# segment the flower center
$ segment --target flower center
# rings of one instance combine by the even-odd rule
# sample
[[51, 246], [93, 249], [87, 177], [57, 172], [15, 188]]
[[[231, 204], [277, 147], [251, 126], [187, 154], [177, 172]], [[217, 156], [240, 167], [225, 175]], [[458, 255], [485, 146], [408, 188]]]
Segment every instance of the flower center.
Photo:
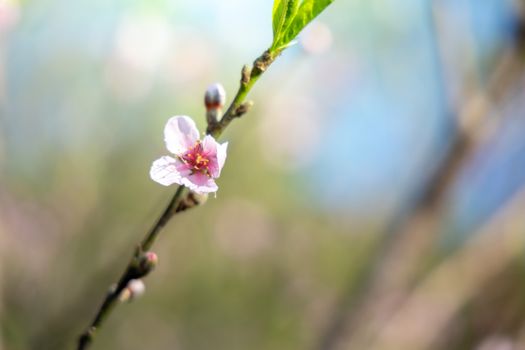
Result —
[[208, 175], [208, 166], [209, 162], [208, 155], [204, 152], [203, 147], [200, 141], [197, 141], [194, 146], [193, 146], [181, 156], [181, 160], [191, 168], [195, 172], [201, 172]]

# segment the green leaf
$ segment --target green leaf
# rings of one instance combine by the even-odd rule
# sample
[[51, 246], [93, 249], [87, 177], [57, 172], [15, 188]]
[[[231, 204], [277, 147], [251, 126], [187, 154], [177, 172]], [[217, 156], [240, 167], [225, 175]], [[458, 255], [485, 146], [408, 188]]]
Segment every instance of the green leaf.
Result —
[[281, 32], [285, 33], [287, 29], [292, 21], [295, 17], [298, 11], [301, 1], [299, 0], [289, 0], [287, 5], [287, 9], [285, 17], [285, 20], [283, 24]]
[[293, 10], [290, 12], [286, 11], [284, 22], [279, 29], [278, 35], [277, 39], [274, 31], [274, 42], [272, 46], [273, 49], [278, 49], [284, 47], [289, 43], [314, 19], [329, 5], [335, 0], [303, 0], [299, 6], [299, 1], [291, 1], [289, 0], [288, 3], [295, 2], [295, 11], [292, 6], [286, 7]]
[[272, 48], [275, 48], [275, 44], [280, 41], [280, 38], [282, 38], [286, 30], [289, 26], [297, 13], [301, 0], [275, 0], [273, 10], [273, 35], [274, 33]]
[[278, 36], [285, 21], [286, 12], [288, 3], [291, 0], [274, 0], [273, 8], [272, 13], [273, 28], [274, 42]]

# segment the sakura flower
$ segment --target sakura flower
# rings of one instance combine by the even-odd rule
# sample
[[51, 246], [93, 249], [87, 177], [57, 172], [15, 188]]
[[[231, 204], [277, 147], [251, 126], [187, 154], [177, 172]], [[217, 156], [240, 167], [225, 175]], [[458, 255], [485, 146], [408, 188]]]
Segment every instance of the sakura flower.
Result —
[[167, 149], [176, 157], [164, 156], [154, 161], [150, 171], [150, 177], [155, 181], [165, 186], [176, 184], [182, 185], [199, 194], [203, 194], [217, 191], [218, 187], [214, 179], [218, 178], [225, 163], [228, 143], [219, 144], [211, 135], [207, 135], [200, 141], [199, 132], [194, 122], [189, 116], [174, 116], [168, 120], [164, 130], [164, 135]]

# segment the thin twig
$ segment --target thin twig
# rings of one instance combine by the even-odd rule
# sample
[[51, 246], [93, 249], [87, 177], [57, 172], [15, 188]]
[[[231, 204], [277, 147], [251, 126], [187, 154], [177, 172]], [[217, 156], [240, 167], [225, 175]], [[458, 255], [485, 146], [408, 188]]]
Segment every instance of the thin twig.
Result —
[[[121, 293], [132, 279], [143, 277], [150, 271], [145, 270], [140, 262], [144, 255], [152, 246], [162, 229], [175, 214], [198, 205], [199, 201], [193, 192], [188, 191], [184, 186], [179, 186], [174, 195], [162, 214], [144, 238], [137, 248], [132, 258], [118, 282], [115, 286], [111, 288], [97, 312], [95, 318], [85, 332], [81, 334], [78, 340], [78, 350], [86, 349], [92, 342], [96, 333], [100, 328], [103, 322], [108, 316], [114, 308]], [[241, 80], [238, 92], [220, 121], [214, 123], [208, 120], [207, 134], [213, 135], [217, 139], [234, 118], [238, 118], [247, 113], [252, 104], [252, 101], [246, 102], [244, 101], [247, 95], [255, 83], [266, 70], [274, 60], [278, 53], [271, 53], [268, 50], [255, 60], [251, 69], [244, 67], [241, 74]]]
[[93, 339], [96, 332], [116, 304], [120, 294], [126, 287], [131, 279], [136, 278], [137, 274], [136, 267], [136, 262], [140, 257], [141, 254], [150, 248], [161, 230], [173, 216], [176, 213], [185, 209], [184, 206], [181, 206], [183, 195], [185, 191], [183, 186], [179, 186], [173, 197], [164, 211], [157, 221], [150, 230], [136, 251], [116, 286], [109, 291], [89, 328], [80, 336], [78, 343], [78, 350], [86, 349]]
[[207, 133], [217, 138], [231, 122], [233, 119], [238, 118], [247, 113], [252, 105], [252, 101], [244, 102], [247, 95], [255, 83], [273, 62], [279, 53], [271, 53], [270, 51], [266, 51], [254, 61], [252, 67], [244, 66], [241, 73], [240, 86], [234, 99], [219, 122], [208, 124]]

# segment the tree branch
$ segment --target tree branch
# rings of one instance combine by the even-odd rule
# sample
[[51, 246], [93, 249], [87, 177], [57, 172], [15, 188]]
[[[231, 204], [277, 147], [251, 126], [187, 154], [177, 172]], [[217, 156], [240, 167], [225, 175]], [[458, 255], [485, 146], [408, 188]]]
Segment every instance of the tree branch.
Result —
[[[146, 269], [142, 263], [146, 259], [145, 254], [153, 245], [161, 230], [175, 214], [196, 206], [201, 202], [197, 195], [180, 185], [162, 214], [138, 246], [131, 260], [121, 276], [117, 284], [111, 287], [103, 302], [98, 310], [94, 319], [90, 325], [78, 339], [78, 350], [86, 349], [92, 342], [97, 332], [117, 303], [120, 295], [131, 280], [145, 276], [151, 269]], [[270, 65], [278, 54], [266, 51], [254, 61], [252, 68], [245, 66], [242, 70], [239, 90], [222, 118], [216, 122], [212, 118], [208, 118], [207, 134], [218, 138], [233, 119], [238, 118], [247, 113], [252, 105], [252, 101], [244, 102], [245, 98], [255, 83]]]

